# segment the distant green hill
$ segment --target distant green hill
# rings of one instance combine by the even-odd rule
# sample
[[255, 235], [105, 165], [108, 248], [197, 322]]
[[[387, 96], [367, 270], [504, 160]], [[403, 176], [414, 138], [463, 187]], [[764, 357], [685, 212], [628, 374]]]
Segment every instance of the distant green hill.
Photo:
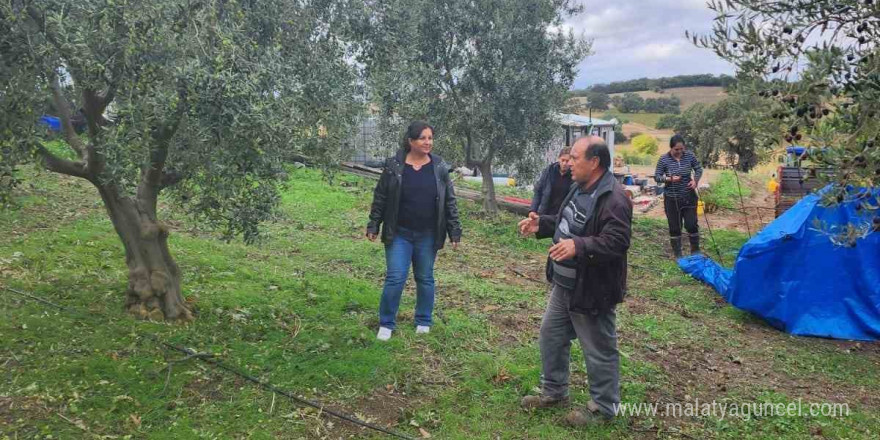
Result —
[[625, 81], [615, 82], [604, 84], [597, 84], [585, 89], [578, 89], [571, 92], [573, 96], [583, 96], [590, 92], [600, 92], [609, 94], [667, 89], [687, 87], [725, 87], [735, 82], [735, 78], [731, 76], [722, 74], [717, 76], [710, 74], [700, 74], [696, 75], [683, 75], [650, 79], [651, 78], [643, 78]]

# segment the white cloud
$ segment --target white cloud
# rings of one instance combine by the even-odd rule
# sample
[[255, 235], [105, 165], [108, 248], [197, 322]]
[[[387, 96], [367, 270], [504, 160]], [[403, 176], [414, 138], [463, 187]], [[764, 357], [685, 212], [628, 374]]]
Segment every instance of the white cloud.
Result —
[[583, 32], [588, 37], [597, 37], [606, 36], [619, 33], [632, 25], [632, 15], [626, 9], [612, 6], [596, 11], [587, 11], [579, 16], [572, 24], [573, 27]]
[[646, 3], [653, 3], [653, 7], [672, 8], [698, 10], [703, 11], [708, 9], [707, 4], [707, 0], [654, 0]]
[[681, 45], [678, 41], [673, 42], [652, 43], [636, 48], [631, 55], [638, 60], [647, 61], [657, 61], [667, 59], [676, 54], [677, 50], [679, 50]]
[[623, 0], [605, 1], [583, 0], [584, 13], [570, 18], [564, 23], [576, 32], [594, 40], [593, 54], [582, 64], [574, 87], [584, 87], [591, 84], [625, 80], [644, 77], [672, 76], [682, 74], [713, 73], [733, 73], [732, 66], [720, 59], [711, 51], [694, 47], [684, 36], [685, 31], [704, 33], [711, 30], [714, 14], [705, 6], [705, 0]]

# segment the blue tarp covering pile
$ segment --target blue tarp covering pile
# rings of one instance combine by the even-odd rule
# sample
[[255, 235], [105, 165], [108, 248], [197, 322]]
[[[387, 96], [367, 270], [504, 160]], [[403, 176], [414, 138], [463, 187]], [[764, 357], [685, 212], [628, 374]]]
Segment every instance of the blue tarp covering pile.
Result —
[[[875, 232], [857, 240], [854, 247], [835, 245], [828, 236], [829, 225], [845, 228], [848, 223], [870, 229], [872, 218], [880, 213], [856, 208], [861, 202], [876, 205], [880, 202], [880, 189], [875, 189], [863, 198], [842, 203], [834, 207], [823, 207], [817, 194], [808, 195], [746, 243], [739, 252], [733, 270], [722, 267], [707, 257], [699, 255], [682, 258], [678, 262], [683, 271], [713, 287], [732, 305], [760, 316], [773, 326], [791, 334], [857, 340], [880, 340], [880, 232]], [[826, 225], [818, 231], [816, 219]]]

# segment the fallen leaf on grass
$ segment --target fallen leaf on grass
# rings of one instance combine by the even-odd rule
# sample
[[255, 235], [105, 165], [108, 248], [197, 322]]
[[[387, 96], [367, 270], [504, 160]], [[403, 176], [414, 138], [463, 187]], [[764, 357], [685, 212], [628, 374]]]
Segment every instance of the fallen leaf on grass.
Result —
[[513, 378], [506, 370], [507, 369], [502, 368], [492, 379], [493, 383], [499, 385], [507, 382]]

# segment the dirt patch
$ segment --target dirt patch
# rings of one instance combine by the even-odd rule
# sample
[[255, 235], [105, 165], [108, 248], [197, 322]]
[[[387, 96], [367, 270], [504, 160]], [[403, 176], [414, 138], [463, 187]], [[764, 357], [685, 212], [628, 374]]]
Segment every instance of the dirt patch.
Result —
[[[412, 434], [411, 430], [421, 428], [427, 432], [439, 426], [439, 419], [414, 426], [410, 421], [414, 419], [413, 415], [416, 409], [425, 404], [422, 400], [408, 395], [391, 384], [383, 388], [377, 389], [368, 395], [359, 399], [346, 406], [358, 409], [353, 413], [343, 410], [339, 411], [353, 416], [360, 420], [376, 426], [395, 431]], [[324, 432], [319, 438], [357, 438], [381, 435], [379, 432], [335, 417], [325, 417], [322, 425]]]
[[[692, 347], [681, 345], [669, 345], [655, 352], [649, 351], [640, 353], [646, 360], [662, 366], [670, 379], [672, 385], [669, 390], [658, 390], [653, 396], [649, 396], [650, 401], [663, 403], [672, 402], [692, 402], [696, 397], [705, 402], [724, 399], [730, 390], [754, 391], [757, 383], [761, 388], [782, 393], [791, 399], [801, 399], [805, 402], [813, 402], [856, 403], [876, 408], [880, 403], [880, 398], [873, 393], [868, 393], [862, 389], [781, 374], [771, 362], [756, 357], [743, 357], [737, 350], [723, 349], [706, 352], [695, 351]], [[719, 341], [718, 346], [722, 345], [725, 341]]]
[[[791, 399], [801, 399], [805, 402], [829, 402], [868, 406], [874, 408], [880, 407], [880, 396], [864, 387], [834, 382], [809, 374], [795, 376], [779, 370], [779, 366], [773, 363], [774, 347], [784, 346], [791, 343], [789, 336], [758, 322], [747, 322], [733, 327], [739, 332], [733, 347], [728, 336], [717, 336], [709, 332], [711, 350], [706, 350], [700, 345], [678, 340], [670, 341], [661, 346], [646, 344], [635, 344], [634, 357], [660, 366], [664, 370], [670, 385], [648, 391], [648, 401], [662, 403], [704, 401], [723, 400], [734, 390], [743, 395], [761, 389], [779, 392]], [[880, 344], [875, 343], [869, 344], [835, 341], [811, 340], [811, 343], [834, 345], [855, 355], [874, 357], [880, 361]], [[629, 312], [654, 316], [665, 312], [650, 299], [635, 297], [627, 300], [626, 307]], [[631, 328], [621, 330], [627, 340], [633, 341], [648, 340], [648, 335]], [[706, 326], [713, 326], [713, 321], [695, 316], [690, 317], [694, 320], [703, 321]], [[749, 350], [738, 348], [747, 346]]]
[[[250, 383], [237, 376], [226, 377], [222, 372], [207, 371], [203, 371], [203, 374], [196, 376], [184, 385], [180, 394], [180, 398], [202, 404], [211, 401], [219, 401], [229, 398], [229, 393]], [[171, 375], [184, 371], [184, 368], [177, 366]], [[167, 370], [163, 370], [161, 376], [162, 380], [165, 380], [165, 374], [167, 374]], [[168, 405], [176, 405], [172, 400]]]
[[509, 264], [505, 267], [509, 273], [516, 276], [509, 278], [513, 283], [524, 287], [533, 288], [537, 286], [545, 286], [547, 285], [544, 265], [538, 265], [534, 264], [526, 267], [518, 265]]
[[25, 397], [11, 396], [13, 397], [0, 396], [0, 433], [15, 436], [19, 435], [23, 438], [32, 434], [36, 434], [36, 422], [51, 417], [52, 412], [39, 398], [33, 397]]
[[[701, 215], [698, 220], [704, 239], [708, 237], [707, 219], [712, 230], [720, 229], [733, 230], [754, 235], [775, 219], [774, 209], [775, 203], [773, 194], [769, 193], [760, 179], [740, 174], [741, 184], [751, 189], [751, 194], [744, 198], [742, 202], [737, 201], [735, 209], [720, 209]], [[645, 213], [637, 213], [637, 215], [653, 218], [666, 219], [662, 198], [657, 204]], [[716, 170], [705, 170], [703, 181], [711, 183], [715, 181], [720, 171]], [[641, 176], [646, 172], [653, 174], [653, 170], [648, 171], [647, 167], [630, 167]]]
[[524, 344], [536, 338], [541, 324], [542, 314], [536, 311], [529, 312], [510, 312], [494, 313], [489, 316], [489, 320], [493, 327], [497, 332], [497, 343], [502, 346], [508, 346]]

